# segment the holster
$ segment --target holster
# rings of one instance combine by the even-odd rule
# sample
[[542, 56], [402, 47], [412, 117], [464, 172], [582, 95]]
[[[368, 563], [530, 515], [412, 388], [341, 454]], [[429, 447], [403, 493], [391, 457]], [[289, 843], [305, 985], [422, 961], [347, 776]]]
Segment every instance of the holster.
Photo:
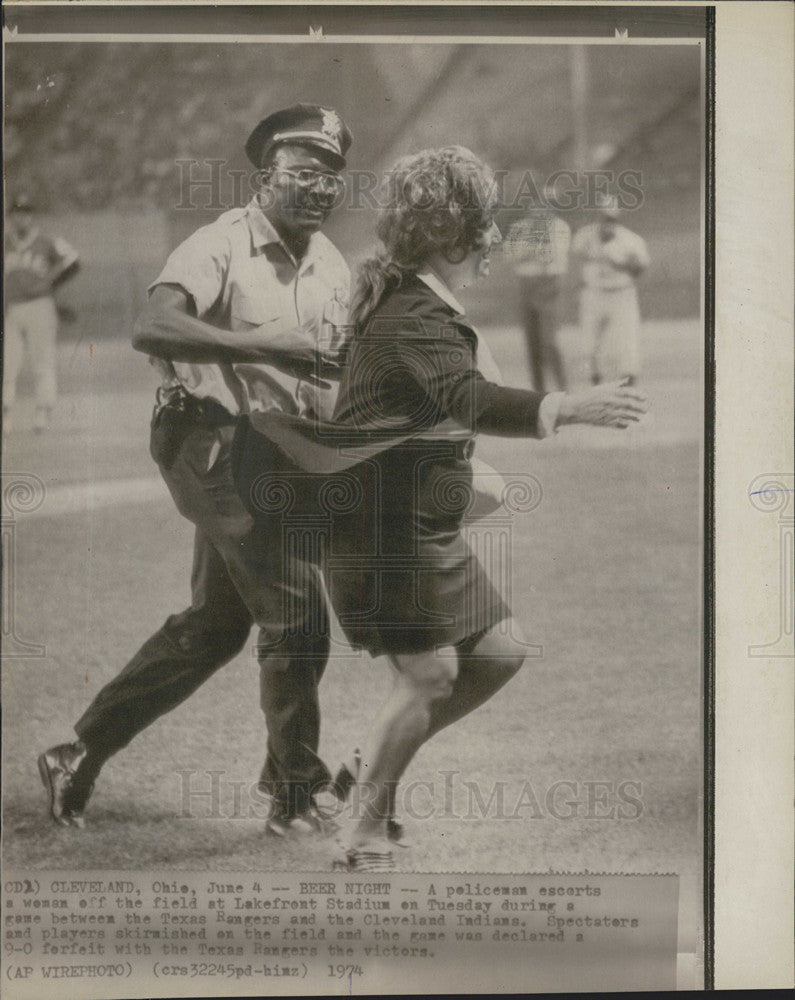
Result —
[[236, 419], [225, 407], [211, 399], [198, 399], [180, 387], [169, 390], [159, 389], [151, 421], [150, 453], [155, 462], [164, 469], [171, 469], [188, 434], [198, 426], [215, 427], [235, 424]]

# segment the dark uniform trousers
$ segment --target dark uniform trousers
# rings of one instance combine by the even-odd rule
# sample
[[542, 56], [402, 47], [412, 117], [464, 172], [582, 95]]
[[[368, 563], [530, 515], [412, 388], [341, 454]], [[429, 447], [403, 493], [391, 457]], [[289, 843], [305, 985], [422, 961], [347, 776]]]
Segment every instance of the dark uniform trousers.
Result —
[[192, 579], [192, 605], [167, 619], [163, 627], [146, 642], [116, 678], [101, 690], [74, 729], [102, 763], [160, 716], [177, 706], [244, 648], [253, 623], [261, 627], [257, 652], [260, 665], [261, 704], [268, 728], [267, 756], [259, 785], [291, 813], [304, 811], [311, 792], [330, 777], [317, 755], [320, 723], [318, 684], [327, 663], [329, 648], [328, 610], [316, 572], [310, 565], [287, 560], [279, 538], [263, 538], [242, 503], [233, 484], [230, 455], [234, 425], [190, 420], [164, 421], [154, 418], [151, 450], [180, 512], [196, 525]]

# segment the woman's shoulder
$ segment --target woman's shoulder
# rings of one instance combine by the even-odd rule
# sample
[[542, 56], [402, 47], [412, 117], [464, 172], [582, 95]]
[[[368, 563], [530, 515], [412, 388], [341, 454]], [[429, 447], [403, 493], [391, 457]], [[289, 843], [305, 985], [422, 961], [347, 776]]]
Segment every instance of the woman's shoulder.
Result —
[[367, 325], [367, 333], [396, 329], [399, 326], [403, 335], [413, 332], [435, 335], [439, 327], [456, 327], [458, 317], [454, 310], [444, 302], [416, 275], [405, 275], [398, 286], [388, 289], [372, 313]]

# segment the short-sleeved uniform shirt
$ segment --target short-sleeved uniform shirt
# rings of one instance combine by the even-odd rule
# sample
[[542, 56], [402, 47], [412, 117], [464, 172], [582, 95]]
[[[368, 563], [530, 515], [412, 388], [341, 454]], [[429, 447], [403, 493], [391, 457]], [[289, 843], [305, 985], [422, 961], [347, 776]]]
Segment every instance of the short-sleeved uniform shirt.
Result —
[[50, 237], [34, 229], [20, 240], [10, 228], [4, 239], [4, 298], [7, 305], [27, 301], [50, 293], [50, 289], [43, 293], [41, 287], [41, 281], [55, 266], [63, 271], [77, 262], [78, 254], [66, 241], [58, 237]]
[[[255, 197], [245, 208], [232, 209], [195, 233], [174, 250], [150, 290], [160, 284], [179, 285], [193, 300], [198, 318], [220, 328], [237, 332], [251, 331], [253, 345], [266, 343], [269, 330], [280, 335], [299, 326], [313, 336], [321, 350], [332, 329], [344, 329], [347, 320], [350, 274], [342, 255], [320, 231], [311, 235], [305, 256], [297, 262], [260, 208]], [[296, 414], [331, 414], [336, 390], [320, 388], [311, 381], [287, 374], [267, 364], [234, 363], [200, 364], [174, 362], [171, 375], [194, 397], [215, 399], [233, 414], [274, 409]]]
[[572, 251], [583, 258], [583, 281], [587, 288], [611, 291], [634, 286], [633, 276], [621, 266], [634, 261], [643, 270], [649, 265], [649, 257], [645, 242], [641, 237], [623, 226], [616, 226], [612, 238], [602, 241], [599, 224], [590, 224], [577, 231], [572, 244]]

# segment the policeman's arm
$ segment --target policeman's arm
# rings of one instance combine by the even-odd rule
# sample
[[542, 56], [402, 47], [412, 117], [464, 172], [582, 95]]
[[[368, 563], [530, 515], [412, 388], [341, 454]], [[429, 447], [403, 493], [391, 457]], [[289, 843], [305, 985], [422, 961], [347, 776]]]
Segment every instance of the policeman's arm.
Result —
[[133, 346], [136, 350], [173, 362], [204, 363], [269, 363], [292, 372], [297, 367], [316, 366], [317, 348], [312, 336], [301, 327], [280, 331], [267, 330], [260, 334], [258, 329], [234, 332], [222, 329], [197, 318], [192, 298], [179, 286], [162, 284], [153, 289], [146, 308], [136, 321], [133, 334]]

